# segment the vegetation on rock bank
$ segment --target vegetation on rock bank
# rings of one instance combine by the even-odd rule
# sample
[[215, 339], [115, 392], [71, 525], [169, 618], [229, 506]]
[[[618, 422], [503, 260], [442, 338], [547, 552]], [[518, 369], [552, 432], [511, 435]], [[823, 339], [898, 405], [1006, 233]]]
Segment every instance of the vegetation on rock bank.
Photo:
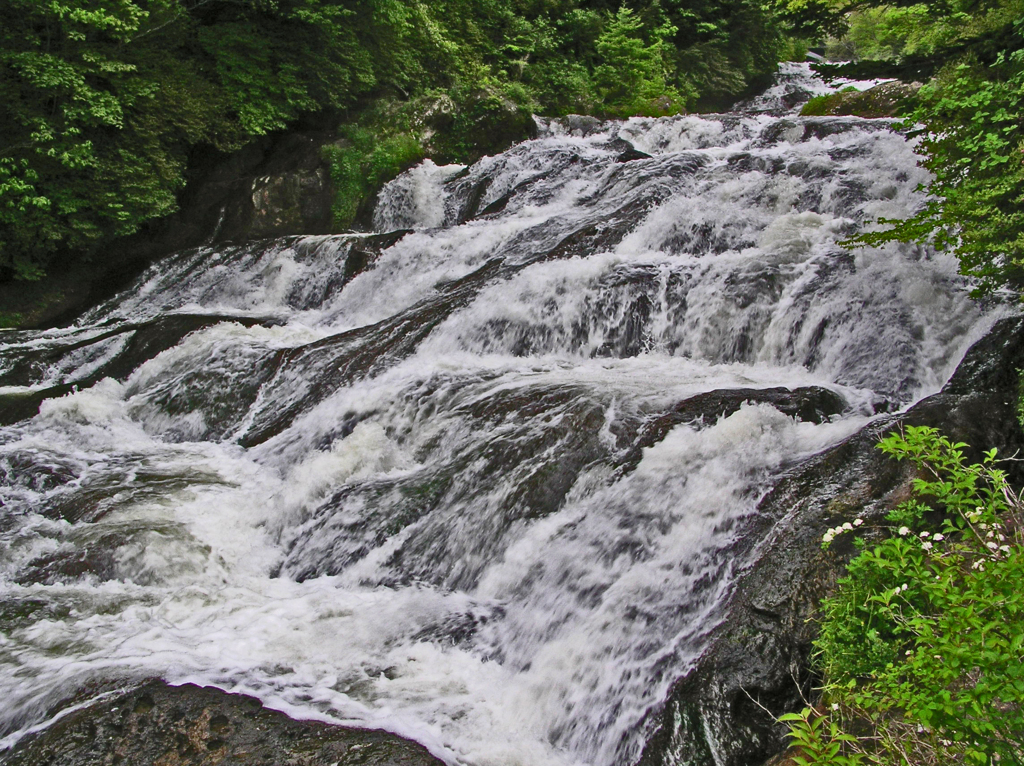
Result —
[[[995, 450], [988, 452], [983, 464], [966, 465], [962, 444], [954, 444], [930, 427], [908, 428], [881, 441], [880, 449], [897, 459], [911, 461], [919, 471], [912, 497], [888, 514], [887, 538], [873, 547], [858, 539], [859, 552], [833, 595], [824, 601], [821, 633], [815, 645], [825, 680], [821, 708], [783, 716], [791, 725], [791, 738], [800, 751], [792, 760], [802, 766], [848, 766], [902, 764], [1024, 764], [1024, 664], [1024, 503], [997, 466]], [[822, 544], [827, 548], [837, 536], [854, 533], [856, 522], [827, 531]]]
[[622, 6], [609, 0], [446, 0], [428, 3], [412, 0], [8, 0], [0, 12], [0, 277], [34, 278], [72, 252], [98, 254], [106, 243], [174, 210], [195, 161], [213, 148], [227, 153], [266, 133], [310, 125], [340, 131], [341, 143], [329, 153], [340, 195], [335, 216], [339, 228], [351, 222], [353, 201], [368, 188], [427, 151], [425, 133], [444, 133], [438, 151], [448, 159], [465, 159], [477, 151], [482, 128], [509, 114], [586, 112], [605, 115], [666, 114], [704, 102], [728, 101], [770, 75], [786, 46], [782, 22], [758, 0], [638, 0]]

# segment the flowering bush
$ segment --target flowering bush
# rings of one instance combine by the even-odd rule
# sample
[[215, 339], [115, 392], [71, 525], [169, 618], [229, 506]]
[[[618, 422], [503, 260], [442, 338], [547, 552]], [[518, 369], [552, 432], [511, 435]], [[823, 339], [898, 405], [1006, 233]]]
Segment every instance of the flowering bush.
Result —
[[[888, 538], [871, 548], [858, 539], [861, 550], [833, 595], [823, 603], [823, 622], [815, 650], [824, 676], [823, 703], [818, 710], [783, 716], [800, 751], [794, 760], [802, 766], [813, 764], [1023, 764], [1024, 756], [1024, 505], [996, 464], [996, 450], [988, 451], [982, 464], [965, 464], [962, 444], [953, 444], [934, 429], [910, 427], [881, 441], [880, 449], [899, 460], [910, 460], [920, 471], [914, 482], [914, 497], [889, 513]], [[860, 520], [826, 531], [823, 546], [860, 525]]]

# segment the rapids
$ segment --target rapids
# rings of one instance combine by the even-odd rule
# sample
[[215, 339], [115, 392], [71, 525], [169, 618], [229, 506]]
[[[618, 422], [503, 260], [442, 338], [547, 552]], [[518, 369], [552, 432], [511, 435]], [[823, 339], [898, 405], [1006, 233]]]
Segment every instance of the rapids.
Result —
[[608, 766], [633, 762], [645, 743], [645, 722], [700, 653], [744, 558], [730, 553], [740, 521], [786, 470], [854, 433], [879, 412], [899, 410], [942, 387], [966, 349], [996, 318], [970, 300], [952, 257], [909, 245], [847, 251], [837, 244], [879, 217], [905, 216], [923, 201], [917, 186], [927, 180], [906, 140], [884, 120], [795, 117], [800, 98], [828, 90], [801, 65], [784, 65], [777, 86], [734, 113], [601, 123], [573, 118], [541, 121], [540, 137], [468, 167], [420, 164], [381, 191], [372, 233], [290, 238], [178, 253], [153, 265], [132, 288], [63, 329], [0, 334], [0, 482], [0, 747], [43, 724], [48, 707], [99, 682], [157, 677], [247, 692], [292, 715], [383, 728], [415, 739], [449, 762], [469, 766]]

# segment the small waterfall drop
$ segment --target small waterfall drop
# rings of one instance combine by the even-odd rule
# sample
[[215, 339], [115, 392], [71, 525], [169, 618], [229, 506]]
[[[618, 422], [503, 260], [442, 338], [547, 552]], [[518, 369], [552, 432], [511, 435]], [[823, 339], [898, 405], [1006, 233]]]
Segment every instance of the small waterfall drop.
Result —
[[878, 412], [902, 408], [939, 388], [996, 315], [970, 300], [951, 256], [908, 245], [846, 250], [837, 244], [879, 217], [905, 216], [919, 205], [925, 175], [906, 140], [884, 120], [796, 117], [801, 97], [827, 91], [803, 65], [785, 65], [779, 85], [734, 113], [600, 123], [573, 119], [542, 121], [540, 137], [466, 168], [425, 162], [388, 184], [379, 197], [373, 234], [302, 237], [182, 252], [154, 264], [132, 288], [63, 329], [4, 334], [0, 358], [0, 398], [32, 406], [0, 430], [0, 733], [7, 746], [43, 719], [49, 706], [96, 680], [155, 676], [244, 691], [294, 715], [389, 729], [415, 739], [454, 764], [470, 766], [609, 766], [633, 762], [644, 745], [642, 723], [701, 652], [744, 559], [731, 551], [746, 519], [784, 471], [862, 428]]

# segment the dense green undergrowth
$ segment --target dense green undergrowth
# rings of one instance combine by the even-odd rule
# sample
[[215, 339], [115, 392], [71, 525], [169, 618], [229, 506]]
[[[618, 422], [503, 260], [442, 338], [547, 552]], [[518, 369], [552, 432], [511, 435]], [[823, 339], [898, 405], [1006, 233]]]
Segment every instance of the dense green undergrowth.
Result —
[[[0, 249], [0, 277], [33, 278], [71, 252], [100, 254], [104, 244], [176, 209], [198, 148], [231, 151], [260, 136], [311, 123], [336, 129], [342, 142], [327, 151], [339, 193], [335, 219], [344, 226], [357, 196], [417, 155], [411, 139], [452, 158], [471, 156], [488, 119], [510, 103], [524, 113], [665, 114], [736, 97], [769, 76], [788, 45], [779, 15], [755, 0], [638, 0], [624, 5], [604, 0], [255, 0], [10, 0], [0, 5]], [[383, 103], [401, 114], [425, 98], [440, 95], [453, 103], [453, 121], [439, 130], [449, 145], [426, 145], [422, 130], [400, 129], [378, 118]]]
[[413, 134], [406, 132], [397, 132], [389, 135], [371, 131], [357, 126], [350, 126], [341, 131], [342, 141], [325, 146], [323, 153], [330, 169], [335, 196], [332, 205], [333, 225], [338, 229], [344, 229], [352, 225], [360, 212], [360, 208], [373, 191], [425, 156], [423, 147]]
[[[884, 527], [870, 532], [886, 536], [879, 544], [856, 541], [861, 550], [832, 596], [823, 602], [821, 632], [816, 644], [818, 666], [825, 678], [820, 708], [782, 716], [790, 725], [792, 742], [799, 749], [793, 760], [802, 766], [974, 764], [988, 766], [1024, 763], [1024, 505], [1020, 493], [1009, 486], [992, 449], [981, 464], [968, 464], [962, 451], [966, 445], [952, 443], [933, 429], [910, 427], [881, 441], [881, 449], [898, 460], [909, 460], [918, 470], [913, 497], [892, 510]], [[837, 536], [869, 531], [859, 520], [828, 531], [822, 545], [829, 546]]]

